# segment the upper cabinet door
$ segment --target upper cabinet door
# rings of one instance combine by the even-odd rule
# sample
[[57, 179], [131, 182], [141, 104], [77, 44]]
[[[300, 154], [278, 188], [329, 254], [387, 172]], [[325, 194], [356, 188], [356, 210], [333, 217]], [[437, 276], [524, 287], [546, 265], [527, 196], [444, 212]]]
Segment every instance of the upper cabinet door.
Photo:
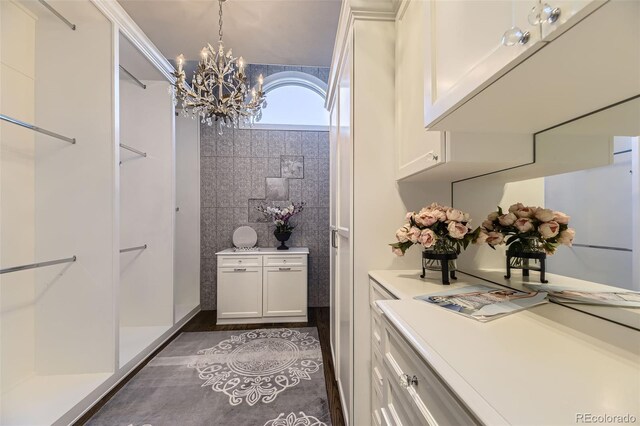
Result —
[[469, 99], [539, 48], [541, 36], [540, 25], [531, 25], [528, 21], [528, 13], [538, 2], [534, 0], [471, 0], [448, 1], [444, 0], [431, 0], [425, 3], [425, 88], [425, 105], [424, 116], [425, 126], [429, 127], [444, 115]]

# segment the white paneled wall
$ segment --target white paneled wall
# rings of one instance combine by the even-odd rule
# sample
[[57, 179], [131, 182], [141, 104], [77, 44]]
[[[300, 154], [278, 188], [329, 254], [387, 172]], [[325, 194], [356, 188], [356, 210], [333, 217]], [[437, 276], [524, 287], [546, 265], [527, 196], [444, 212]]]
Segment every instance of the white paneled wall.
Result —
[[[0, 425], [29, 425], [70, 424], [199, 310], [199, 167], [197, 123], [181, 132], [181, 158], [176, 159], [174, 107], [168, 91], [170, 66], [115, 2], [49, 0], [49, 4], [77, 27], [73, 30], [36, 0], [4, 0], [0, 2], [0, 113], [77, 140], [74, 144], [1, 120], [0, 125], [0, 269], [77, 256], [75, 262], [0, 274]], [[118, 77], [119, 51], [147, 86], [143, 89], [126, 76]], [[176, 161], [181, 175], [183, 223], [176, 223]], [[145, 158], [119, 148], [119, 141], [147, 153]], [[146, 244], [147, 250], [119, 253], [121, 248]], [[137, 40], [134, 44], [119, 36], [120, 27]], [[175, 257], [175, 241], [179, 241], [184, 257]], [[174, 277], [174, 262], [181, 269]], [[142, 45], [144, 54], [134, 48]]]

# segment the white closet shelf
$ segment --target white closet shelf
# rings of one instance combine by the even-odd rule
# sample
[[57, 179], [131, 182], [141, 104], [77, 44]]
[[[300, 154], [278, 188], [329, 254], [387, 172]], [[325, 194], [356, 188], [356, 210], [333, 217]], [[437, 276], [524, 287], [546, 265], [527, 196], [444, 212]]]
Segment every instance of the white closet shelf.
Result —
[[176, 304], [174, 308], [174, 319], [175, 317], [174, 323], [178, 323], [197, 307], [199, 305], [198, 301], [190, 304], [185, 303], [183, 304]]
[[120, 326], [120, 334], [119, 365], [121, 368], [146, 349], [157, 339], [159, 338], [173, 326], [171, 325], [161, 326]]
[[32, 376], [2, 395], [2, 401], [3, 409], [0, 424], [16, 426], [28, 426], [51, 425], [111, 377], [114, 373], [94, 373], [90, 374], [44, 375]]

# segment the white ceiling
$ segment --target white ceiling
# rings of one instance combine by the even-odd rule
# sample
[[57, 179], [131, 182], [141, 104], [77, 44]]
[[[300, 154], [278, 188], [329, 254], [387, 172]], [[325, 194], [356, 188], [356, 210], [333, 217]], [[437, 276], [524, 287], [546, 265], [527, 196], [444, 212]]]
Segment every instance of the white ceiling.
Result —
[[[330, 66], [341, 4], [341, 0], [227, 0], [223, 5], [225, 47], [232, 47], [235, 56], [243, 56], [248, 63], [312, 66]], [[218, 39], [218, 2], [214, 0], [117, 0], [166, 57], [172, 59], [181, 53], [189, 60], [198, 60], [200, 51], [207, 41], [215, 46]]]

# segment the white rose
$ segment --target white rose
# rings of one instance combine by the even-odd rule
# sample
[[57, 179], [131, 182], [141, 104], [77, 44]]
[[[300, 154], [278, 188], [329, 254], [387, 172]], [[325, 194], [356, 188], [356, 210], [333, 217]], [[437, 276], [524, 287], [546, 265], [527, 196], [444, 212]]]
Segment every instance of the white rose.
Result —
[[555, 215], [553, 211], [549, 209], [541, 208], [542, 209], [538, 209], [535, 213], [535, 218], [542, 222], [548, 222], [553, 220], [555, 216]]
[[490, 231], [494, 229], [494, 225], [492, 221], [490, 220], [486, 220], [482, 223], [482, 227], [485, 229]]
[[550, 221], [539, 225], [538, 230], [544, 239], [552, 238], [558, 235], [560, 226], [556, 221]]
[[476, 244], [483, 244], [487, 242], [488, 234], [484, 231], [480, 231], [474, 242]]
[[568, 225], [570, 219], [570, 216], [562, 212], [556, 211], [554, 211], [554, 216], [553, 220], [560, 224]]
[[421, 233], [419, 239], [418, 237], [418, 241], [423, 247], [427, 248], [432, 247], [435, 243], [437, 238], [434, 232], [430, 229], [424, 229]]
[[392, 247], [392, 253], [399, 257], [404, 256], [404, 252], [399, 248], [395, 247]]
[[501, 244], [504, 242], [504, 235], [498, 232], [489, 232], [486, 239], [486, 243], [493, 246]]
[[504, 226], [510, 226], [514, 224], [517, 219], [516, 215], [513, 213], [506, 213], [508, 214], [504, 214], [498, 218], [500, 224]]
[[531, 231], [534, 227], [533, 223], [532, 222], [529, 218], [518, 218], [514, 224], [514, 225], [520, 232], [525, 233]]
[[407, 242], [409, 239], [408, 235], [409, 227], [407, 224], [396, 231], [396, 238], [399, 242], [404, 243], [402, 242]]
[[417, 243], [419, 237], [421, 233], [420, 229], [416, 227], [411, 227], [408, 232], [407, 234], [408, 240], [412, 242], [413, 243]]
[[464, 213], [463, 222], [467, 222], [465, 223], [471, 222], [471, 218], [469, 213]]
[[525, 207], [522, 203], [518, 203], [510, 206], [508, 210], [509, 212], [514, 213], [517, 211], [524, 209]]
[[575, 230], [571, 228], [569, 228], [561, 232], [557, 240], [558, 243], [571, 247], [575, 236]]
[[457, 239], [461, 239], [467, 234], [468, 230], [467, 226], [459, 222], [451, 221], [448, 225], [448, 227], [449, 235], [453, 238]]
[[487, 216], [487, 220], [491, 221], [495, 221], [499, 217], [499, 213], [497, 212], [492, 212]]
[[447, 210], [446, 214], [447, 220], [452, 221], [460, 222], [464, 220], [464, 213], [457, 209], [451, 208]]

